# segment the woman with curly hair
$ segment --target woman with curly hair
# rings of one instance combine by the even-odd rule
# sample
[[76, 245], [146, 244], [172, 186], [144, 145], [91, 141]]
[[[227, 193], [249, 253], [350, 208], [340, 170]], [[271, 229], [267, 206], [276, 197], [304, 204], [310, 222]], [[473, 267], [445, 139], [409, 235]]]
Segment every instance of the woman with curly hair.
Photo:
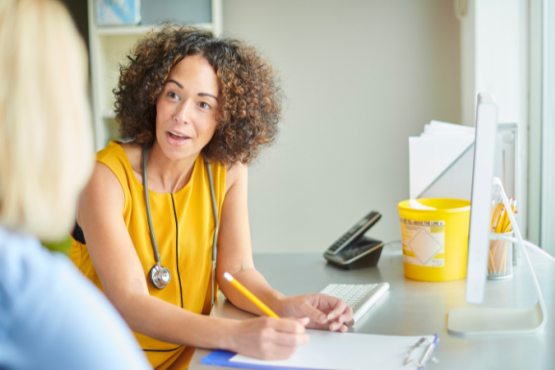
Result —
[[[103, 290], [131, 327], [153, 366], [160, 369], [187, 368], [196, 347], [226, 349], [249, 356], [268, 359], [285, 359], [308, 340], [304, 327], [344, 331], [353, 314], [343, 301], [321, 294], [287, 297], [272, 289], [253, 265], [247, 207], [247, 164], [253, 160], [262, 146], [272, 142], [276, 134], [280, 113], [280, 92], [271, 66], [251, 48], [236, 40], [213, 37], [211, 33], [197, 29], [167, 27], [149, 35], [137, 45], [128, 65], [122, 67], [116, 94], [116, 116], [122, 136], [129, 142], [112, 142], [98, 154], [92, 179], [81, 196], [70, 256], [82, 272]], [[288, 319], [262, 317], [244, 321], [237, 321], [208, 316], [218, 284], [229, 300], [239, 308], [257, 314], [264, 314], [222, 277], [228, 271], [279, 315]], [[217, 253], [217, 262], [213, 268], [213, 253]]]

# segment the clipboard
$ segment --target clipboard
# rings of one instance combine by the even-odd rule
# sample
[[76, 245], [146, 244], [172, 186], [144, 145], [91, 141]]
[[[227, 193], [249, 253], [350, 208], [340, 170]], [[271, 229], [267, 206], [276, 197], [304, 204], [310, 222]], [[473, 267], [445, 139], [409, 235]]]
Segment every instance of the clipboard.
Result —
[[264, 361], [241, 356], [229, 351], [218, 350], [201, 359], [201, 364], [252, 369], [275, 370], [330, 370], [334, 369], [357, 370], [366, 370], [370, 368], [378, 368], [382, 370], [406, 370], [423, 369], [430, 360], [435, 361], [433, 355], [439, 343], [438, 335], [421, 337], [409, 336], [395, 336], [349, 333], [338, 333], [314, 330], [307, 330], [311, 338], [309, 344], [299, 347], [297, 351], [289, 360], [277, 361]]
[[272, 370], [276, 369], [299, 370], [308, 370], [305, 368], [280, 367], [270, 366], [258, 365], [238, 363], [236, 362], [231, 362], [230, 359], [234, 357], [236, 353], [228, 351], [222, 350], [217, 350], [201, 359], [201, 363], [205, 365], [209, 365], [231, 367], [237, 367], [249, 369], [255, 369]]

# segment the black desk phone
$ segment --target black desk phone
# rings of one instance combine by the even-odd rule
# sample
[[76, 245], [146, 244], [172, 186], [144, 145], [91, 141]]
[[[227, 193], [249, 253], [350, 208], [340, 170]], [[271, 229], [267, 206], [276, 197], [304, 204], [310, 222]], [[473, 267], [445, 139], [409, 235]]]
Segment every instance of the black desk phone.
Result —
[[380, 213], [376, 211], [372, 211], [353, 226], [333, 244], [327, 250], [323, 256], [332, 264], [345, 269], [353, 269], [363, 267], [376, 266], [381, 253], [384, 242], [363, 236], [381, 217]]

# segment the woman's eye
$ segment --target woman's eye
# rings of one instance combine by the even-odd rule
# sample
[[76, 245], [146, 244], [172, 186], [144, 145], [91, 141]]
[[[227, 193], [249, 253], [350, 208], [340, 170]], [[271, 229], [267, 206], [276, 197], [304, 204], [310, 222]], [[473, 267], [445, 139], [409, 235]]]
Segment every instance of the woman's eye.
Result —
[[201, 102], [199, 105], [202, 107], [200, 108], [204, 108], [206, 109], [210, 108], [210, 105], [204, 102]]
[[179, 96], [174, 92], [169, 92], [168, 95], [170, 98], [175, 99], [179, 99]]

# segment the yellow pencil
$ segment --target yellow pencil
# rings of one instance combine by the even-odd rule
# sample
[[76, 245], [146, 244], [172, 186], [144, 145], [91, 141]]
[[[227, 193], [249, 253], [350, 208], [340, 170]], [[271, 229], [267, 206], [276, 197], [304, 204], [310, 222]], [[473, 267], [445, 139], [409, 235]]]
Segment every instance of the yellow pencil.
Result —
[[504, 221], [505, 217], [505, 209], [503, 208], [501, 208], [501, 211], [500, 216], [495, 227], [495, 233], [500, 233], [502, 228], [502, 225]]
[[500, 214], [501, 203], [497, 203], [497, 204], [493, 213], [493, 215], [491, 221], [491, 225], [490, 232], [493, 232], [495, 229], [495, 227], [497, 224]]
[[240, 292], [252, 302], [266, 314], [271, 317], [276, 318], [280, 317], [276, 314], [245, 287], [235, 279], [229, 273], [225, 272], [223, 277], [228, 281]]

